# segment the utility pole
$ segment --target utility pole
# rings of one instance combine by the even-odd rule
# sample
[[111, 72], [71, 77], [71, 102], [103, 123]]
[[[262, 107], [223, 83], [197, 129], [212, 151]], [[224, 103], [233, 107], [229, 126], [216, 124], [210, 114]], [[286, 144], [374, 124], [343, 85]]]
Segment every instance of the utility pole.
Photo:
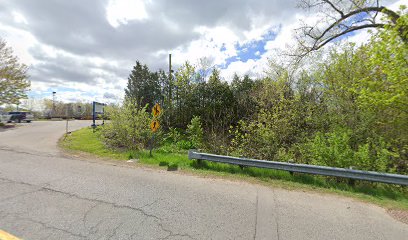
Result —
[[172, 109], [172, 67], [171, 58], [171, 54], [169, 54], [169, 113], [170, 111], [169, 118], [169, 126], [172, 121], [172, 112], [173, 114]]
[[69, 110], [70, 104], [66, 104], [66, 133], [65, 138], [68, 134], [68, 128], [69, 114]]

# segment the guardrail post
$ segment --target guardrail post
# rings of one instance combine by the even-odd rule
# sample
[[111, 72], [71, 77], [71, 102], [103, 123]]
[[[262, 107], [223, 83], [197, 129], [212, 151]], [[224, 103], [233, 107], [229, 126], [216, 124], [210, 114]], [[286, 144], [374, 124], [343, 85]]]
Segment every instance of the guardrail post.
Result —
[[[291, 159], [287, 161], [289, 162], [287, 163], [293, 164], [296, 162], [292, 159]], [[289, 171], [290, 175], [293, 176], [294, 174], [294, 172], [293, 171]]]
[[200, 159], [199, 159], [195, 156], [197, 155], [194, 149], [190, 149], [188, 152], [188, 158], [191, 159], [195, 159], [197, 161], [197, 165], [200, 166], [202, 166], [202, 161], [204, 160]]
[[[355, 179], [349, 178], [348, 180], [348, 184], [352, 186], [355, 186]], [[352, 170], [355, 168], [352, 166], [350, 166], [349, 169]]]

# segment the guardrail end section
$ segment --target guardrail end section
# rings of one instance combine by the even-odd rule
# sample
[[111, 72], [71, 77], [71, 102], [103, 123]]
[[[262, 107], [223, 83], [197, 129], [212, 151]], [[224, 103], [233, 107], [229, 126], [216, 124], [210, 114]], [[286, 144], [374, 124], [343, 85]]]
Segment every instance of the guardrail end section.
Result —
[[188, 157], [191, 161], [191, 159], [195, 159], [194, 157], [195, 153], [194, 155], [195, 151], [194, 149], [190, 149], [188, 152]]

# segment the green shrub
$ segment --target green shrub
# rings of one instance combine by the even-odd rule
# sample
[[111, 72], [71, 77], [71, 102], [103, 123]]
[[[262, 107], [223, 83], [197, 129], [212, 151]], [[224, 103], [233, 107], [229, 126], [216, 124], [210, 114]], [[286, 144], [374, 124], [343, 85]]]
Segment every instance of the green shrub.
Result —
[[105, 143], [111, 146], [117, 147], [121, 147], [132, 150], [139, 150], [146, 146], [151, 136], [151, 132], [149, 127], [150, 121], [149, 115], [146, 111], [146, 107], [140, 107], [129, 101], [125, 100], [122, 106], [111, 106], [106, 108], [107, 115], [110, 119], [110, 122], [104, 125], [102, 129], [102, 135]]
[[279, 150], [283, 146], [279, 144], [278, 135], [274, 128], [270, 126], [273, 124], [267, 123], [265, 124], [261, 122], [253, 121], [250, 122], [240, 121], [238, 125], [235, 129], [230, 131], [233, 136], [229, 150], [230, 154], [237, 156], [254, 158], [266, 160], [277, 160], [275, 158]]
[[178, 149], [188, 150], [194, 148], [194, 146], [191, 141], [183, 140], [181, 140], [177, 142], [176, 145]]
[[176, 143], [181, 140], [181, 135], [180, 131], [176, 128], [169, 127], [169, 132], [165, 134], [165, 140], [167, 141], [171, 141], [172, 143]]
[[325, 134], [318, 132], [315, 137], [308, 146], [312, 157], [310, 163], [317, 165], [322, 165], [336, 167], [346, 167], [355, 166], [355, 163], [353, 163], [353, 157], [354, 153], [349, 144], [350, 140], [351, 131], [349, 130], [340, 129], [331, 133]]
[[277, 161], [286, 162], [291, 162], [295, 160], [295, 155], [292, 150], [293, 149], [287, 150], [285, 148], [281, 147], [280, 149], [279, 147], [278, 153], [276, 155], [276, 159]]
[[345, 168], [351, 167], [362, 170], [386, 172], [394, 172], [396, 161], [399, 157], [399, 154], [390, 149], [390, 145], [381, 138], [375, 140], [371, 138], [366, 139], [365, 143], [361, 143], [354, 148], [352, 148], [353, 142], [351, 138], [352, 134], [351, 129], [339, 128], [331, 132], [325, 134], [318, 132], [314, 138], [314, 139], [303, 145], [302, 151], [303, 157], [307, 159], [307, 162], [311, 164]]
[[190, 139], [191, 144], [190, 148], [198, 148], [202, 147], [203, 139], [203, 130], [200, 117], [198, 116], [194, 116], [191, 120], [190, 124], [188, 124], [187, 129], [187, 133], [189, 141]]

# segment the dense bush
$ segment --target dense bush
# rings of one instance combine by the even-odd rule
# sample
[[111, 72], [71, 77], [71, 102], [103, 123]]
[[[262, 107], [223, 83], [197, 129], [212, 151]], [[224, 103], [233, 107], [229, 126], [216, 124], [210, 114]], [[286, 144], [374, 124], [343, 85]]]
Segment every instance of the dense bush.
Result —
[[339, 128], [332, 132], [324, 134], [319, 132], [316, 134], [315, 138], [306, 143], [303, 147], [303, 158], [311, 164], [346, 168], [352, 167], [356, 169], [373, 171], [390, 172], [395, 172], [395, 161], [399, 158], [399, 154], [393, 151], [387, 143], [381, 138], [376, 140], [368, 138], [364, 143], [359, 143], [353, 150], [352, 143], [352, 131], [349, 129], [341, 129]]
[[164, 140], [167, 141], [169, 141], [173, 143], [176, 143], [181, 140], [182, 135], [181, 135], [180, 131], [176, 128], [171, 127], [167, 130], [169, 131], [165, 134]]
[[200, 117], [196, 116], [194, 116], [191, 120], [190, 124], [188, 125], [187, 126], [187, 132], [188, 138], [191, 144], [191, 148], [198, 148], [202, 147], [203, 141], [203, 130]]
[[124, 101], [123, 106], [111, 106], [106, 108], [106, 113], [110, 120], [109, 123], [104, 125], [102, 129], [102, 135], [107, 144], [114, 147], [122, 147], [133, 150], [137, 150], [141, 149], [147, 145], [149, 140], [151, 137], [151, 131], [149, 127], [150, 119], [149, 115], [146, 111], [146, 107], [140, 107], [130, 101]]

